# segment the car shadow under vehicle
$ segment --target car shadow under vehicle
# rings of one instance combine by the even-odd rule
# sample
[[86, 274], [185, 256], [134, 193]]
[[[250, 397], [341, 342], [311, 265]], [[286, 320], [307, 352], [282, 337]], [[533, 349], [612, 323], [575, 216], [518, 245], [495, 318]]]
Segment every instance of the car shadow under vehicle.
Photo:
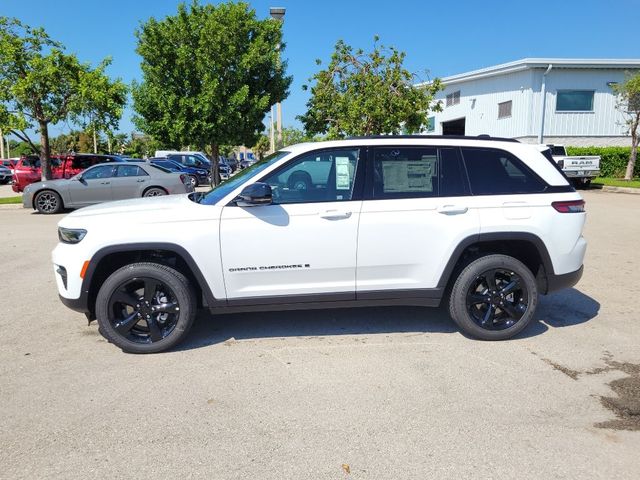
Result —
[[[172, 350], [177, 351], [201, 348], [234, 339], [238, 340], [286, 337], [306, 337], [398, 333], [454, 333], [460, 331], [448, 315], [448, 309], [444, 304], [437, 308], [413, 307], [368, 307], [333, 309], [258, 312], [217, 315], [201, 312], [186, 340]], [[597, 301], [575, 289], [570, 289], [547, 296], [541, 296], [536, 315], [530, 325], [514, 339], [527, 338], [542, 334], [550, 328], [568, 327], [586, 322], [598, 315], [600, 305]]]

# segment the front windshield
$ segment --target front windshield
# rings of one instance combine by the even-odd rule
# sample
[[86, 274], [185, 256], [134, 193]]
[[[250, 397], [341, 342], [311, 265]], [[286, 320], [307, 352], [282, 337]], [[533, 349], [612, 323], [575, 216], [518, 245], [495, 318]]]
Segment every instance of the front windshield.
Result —
[[284, 151], [277, 151], [249, 167], [241, 171], [231, 178], [215, 187], [207, 193], [203, 194], [195, 195], [191, 197], [198, 203], [209, 205], [215, 204], [240, 185], [261, 172], [291, 152]]

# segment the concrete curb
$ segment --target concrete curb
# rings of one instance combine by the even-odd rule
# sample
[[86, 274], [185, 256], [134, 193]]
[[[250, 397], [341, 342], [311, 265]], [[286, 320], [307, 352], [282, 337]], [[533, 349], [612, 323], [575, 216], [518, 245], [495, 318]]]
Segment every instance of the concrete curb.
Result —
[[0, 204], [0, 209], [14, 209], [23, 208], [23, 204], [21, 203], [17, 204]]
[[640, 194], [640, 188], [621, 187], [609, 186], [603, 186], [601, 190], [601, 191], [606, 192], [616, 193], [639, 194]]

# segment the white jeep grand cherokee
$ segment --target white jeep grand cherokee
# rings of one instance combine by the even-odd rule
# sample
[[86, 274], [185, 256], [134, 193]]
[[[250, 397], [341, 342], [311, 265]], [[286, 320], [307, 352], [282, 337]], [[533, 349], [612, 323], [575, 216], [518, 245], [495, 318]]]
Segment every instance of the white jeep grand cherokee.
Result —
[[546, 159], [536, 148], [508, 139], [386, 136], [294, 145], [270, 156], [208, 192], [107, 203], [74, 211], [59, 222], [59, 244], [53, 252], [54, 269], [61, 300], [68, 306], [98, 321], [102, 335], [125, 351], [139, 353], [158, 352], [174, 346], [186, 336], [200, 307], [214, 313], [356, 306], [403, 305], [436, 306], [447, 298], [451, 317], [467, 335], [487, 340], [507, 339], [522, 331], [533, 318], [539, 295], [576, 284], [581, 276], [586, 244], [581, 232], [585, 221], [584, 202], [554, 163]]

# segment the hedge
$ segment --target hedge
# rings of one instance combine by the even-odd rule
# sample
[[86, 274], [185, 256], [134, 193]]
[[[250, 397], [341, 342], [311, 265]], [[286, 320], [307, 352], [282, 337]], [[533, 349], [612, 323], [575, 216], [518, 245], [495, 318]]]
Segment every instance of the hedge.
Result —
[[[596, 155], [601, 157], [600, 169], [602, 177], [624, 178], [630, 154], [631, 147], [566, 147], [567, 154], [571, 156], [579, 156]], [[640, 177], [640, 162], [636, 162], [634, 173], [634, 177]]]

